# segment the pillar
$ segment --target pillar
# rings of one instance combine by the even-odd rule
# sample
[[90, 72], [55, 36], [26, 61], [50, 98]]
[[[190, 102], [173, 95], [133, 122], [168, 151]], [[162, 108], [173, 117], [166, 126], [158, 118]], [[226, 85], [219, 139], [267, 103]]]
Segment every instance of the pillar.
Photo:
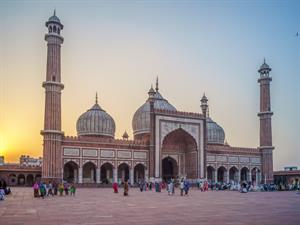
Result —
[[241, 169], [239, 169], [238, 172], [238, 183], [242, 182], [241, 181]]
[[214, 176], [216, 184], [218, 180], [217, 181], [218, 177], [217, 174], [218, 176], [218, 171], [219, 170], [215, 169], [215, 178]]
[[130, 176], [129, 180], [130, 178], [130, 184], [133, 185], [134, 185], [134, 170], [132, 166], [130, 169], [130, 174], [129, 174]]
[[78, 172], [79, 170], [78, 177], [78, 181], [80, 182], [77, 182], [81, 184], [82, 182], [82, 167], [79, 167], [79, 168]]
[[228, 184], [230, 180], [229, 177], [229, 171], [225, 171], [226, 177], [226, 181]]
[[149, 182], [149, 170], [147, 169], [145, 169], [145, 178], [146, 182]]
[[252, 174], [251, 169], [248, 173], [248, 181], [252, 182]]
[[96, 183], [101, 183], [100, 175], [101, 173], [100, 168], [97, 168], [96, 171]]
[[115, 183], [118, 183], [118, 169], [117, 168], [113, 168], [113, 178]]

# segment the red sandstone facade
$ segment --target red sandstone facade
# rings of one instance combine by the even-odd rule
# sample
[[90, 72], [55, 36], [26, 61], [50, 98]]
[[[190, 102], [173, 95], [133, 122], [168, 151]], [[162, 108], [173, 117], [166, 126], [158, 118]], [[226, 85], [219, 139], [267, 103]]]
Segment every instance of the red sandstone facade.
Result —
[[44, 136], [42, 177], [46, 180], [50, 179], [61, 180], [78, 183], [96, 183], [94, 184], [117, 182], [127, 179], [133, 184], [140, 179], [153, 180], [186, 177], [190, 179], [206, 178], [212, 180], [222, 182], [234, 181], [272, 182], [273, 165], [272, 156], [272, 142], [270, 100], [270, 80], [269, 73], [271, 69], [264, 63], [260, 69], [261, 76], [259, 80], [261, 88], [260, 125], [260, 148], [246, 148], [232, 147], [224, 142], [225, 134], [222, 128], [207, 115], [208, 99], [204, 95], [201, 101], [202, 113], [191, 113], [178, 111], [165, 99], [161, 95], [158, 88], [158, 79], [155, 90], [151, 87], [147, 101], [136, 112], [133, 120], [134, 140], [128, 140], [128, 136], [124, 135], [124, 140], [114, 139], [115, 125], [113, 119], [99, 106], [97, 97], [94, 106], [85, 113], [80, 116], [77, 122], [77, 130], [78, 136], [74, 137], [65, 136], [61, 129], [61, 92], [64, 86], [61, 82], [61, 61], [60, 52], [63, 38], [59, 32], [64, 28], [55, 14], [46, 23], [48, 30], [45, 39], [48, 45], [46, 81], [42, 84], [46, 92], [45, 105], [44, 130], [40, 133]]

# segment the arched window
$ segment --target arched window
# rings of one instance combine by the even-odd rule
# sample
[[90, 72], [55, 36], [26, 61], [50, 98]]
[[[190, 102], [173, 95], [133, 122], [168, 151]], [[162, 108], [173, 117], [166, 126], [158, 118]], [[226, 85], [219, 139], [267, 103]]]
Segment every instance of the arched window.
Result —
[[60, 28], [58, 28], [58, 34], [60, 34]]
[[53, 27], [53, 32], [57, 33], [56, 32], [56, 26]]
[[49, 32], [52, 33], [52, 26], [49, 26]]
[[56, 77], [54, 76], [52, 76], [52, 81], [56, 81]]

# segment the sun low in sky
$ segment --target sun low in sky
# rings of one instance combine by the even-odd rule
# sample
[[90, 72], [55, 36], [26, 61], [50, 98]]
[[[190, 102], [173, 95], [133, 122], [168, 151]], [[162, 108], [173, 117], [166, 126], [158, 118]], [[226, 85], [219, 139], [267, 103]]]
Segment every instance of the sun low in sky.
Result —
[[62, 83], [66, 86], [62, 92], [62, 129], [66, 135], [76, 135], [76, 122], [79, 116], [94, 104], [96, 91], [99, 93], [99, 105], [112, 116], [116, 123], [116, 138], [120, 138], [125, 129], [133, 139], [131, 122], [134, 112], [147, 100], [147, 92], [158, 75], [161, 94], [180, 111], [201, 112], [200, 99], [205, 91], [209, 101], [210, 117], [224, 128], [226, 141], [232, 146], [257, 147], [259, 139], [259, 98], [258, 69], [265, 59], [272, 69], [271, 104], [274, 114], [272, 118], [274, 153], [274, 169], [281, 169], [285, 166], [300, 166], [300, 38], [296, 34], [300, 29], [300, 1], [58, 1], [0, 1], [0, 155], [4, 155], [7, 162], [18, 161], [19, 156], [23, 154], [37, 157], [42, 155], [42, 137], [39, 131], [43, 129], [44, 103], [44, 91], [42, 84], [46, 75], [46, 43], [43, 38], [47, 31], [45, 23], [56, 7], [56, 13], [64, 26], [62, 35], [65, 39], [61, 49]]

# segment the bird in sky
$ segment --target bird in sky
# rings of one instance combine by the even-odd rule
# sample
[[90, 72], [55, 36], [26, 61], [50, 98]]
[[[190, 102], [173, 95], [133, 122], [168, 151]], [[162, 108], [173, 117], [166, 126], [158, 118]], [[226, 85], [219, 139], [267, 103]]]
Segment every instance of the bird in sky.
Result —
[[299, 32], [297, 32], [295, 36], [298, 37], [299, 37]]

